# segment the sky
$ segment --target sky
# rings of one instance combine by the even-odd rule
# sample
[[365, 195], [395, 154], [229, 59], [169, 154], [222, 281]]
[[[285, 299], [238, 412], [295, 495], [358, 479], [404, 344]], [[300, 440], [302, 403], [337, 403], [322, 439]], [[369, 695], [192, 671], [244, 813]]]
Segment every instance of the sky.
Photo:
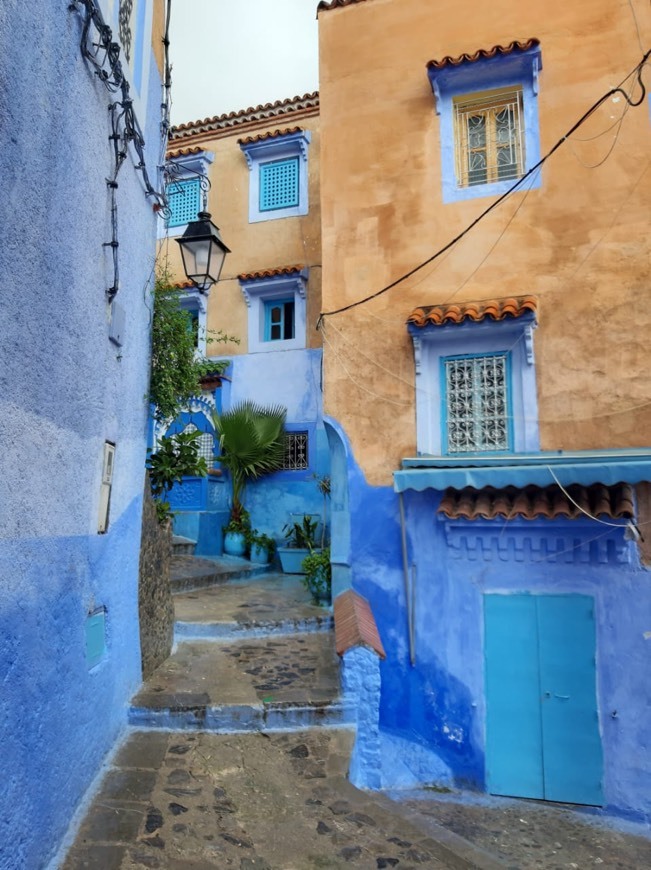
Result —
[[172, 65], [172, 104], [171, 119], [173, 124], [196, 120], [318, 90], [318, 49], [316, 12], [317, 0], [173, 0], [171, 7], [170, 32], [170, 58]]

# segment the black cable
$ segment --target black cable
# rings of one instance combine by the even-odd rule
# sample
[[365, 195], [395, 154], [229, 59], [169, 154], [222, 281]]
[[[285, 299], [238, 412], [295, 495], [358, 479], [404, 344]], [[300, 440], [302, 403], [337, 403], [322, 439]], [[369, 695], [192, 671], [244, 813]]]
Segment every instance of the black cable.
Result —
[[[632, 108], [638, 106], [643, 102], [646, 95], [646, 88], [642, 79], [642, 69], [651, 55], [651, 49], [644, 54], [642, 59], [630, 73], [616, 87], [611, 89], [595, 102], [554, 146], [533, 166], [512, 185], [506, 192], [501, 195], [482, 212], [462, 231], [450, 241], [431, 256], [389, 284], [372, 294], [349, 304], [328, 312], [321, 312], [316, 325], [316, 330], [320, 329], [323, 319], [349, 310], [377, 298], [395, 287], [435, 260], [452, 247], [473, 229], [477, 224], [516, 190], [555, 153], [568, 138], [608, 99], [615, 94], [621, 93]], [[627, 93], [622, 89], [622, 85], [632, 76], [636, 74], [641, 90], [640, 98], [636, 101], [632, 101]]]

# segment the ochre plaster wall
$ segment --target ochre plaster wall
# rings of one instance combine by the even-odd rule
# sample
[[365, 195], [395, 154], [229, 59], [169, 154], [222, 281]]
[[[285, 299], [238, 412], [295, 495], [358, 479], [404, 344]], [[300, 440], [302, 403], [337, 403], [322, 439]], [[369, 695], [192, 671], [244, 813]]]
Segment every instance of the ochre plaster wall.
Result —
[[[540, 188], [512, 195], [447, 254], [376, 300], [325, 320], [325, 410], [343, 425], [369, 483], [388, 484], [402, 457], [416, 453], [413, 352], [404, 321], [415, 306], [532, 293], [539, 299], [539, 326], [535, 335], [541, 450], [646, 446], [651, 440], [649, 366], [649, 227], [651, 126], [648, 101], [627, 112], [621, 125], [612, 126], [623, 112], [624, 100], [613, 97], [544, 166]], [[439, 122], [426, 72], [426, 62], [531, 37], [540, 39], [543, 63], [539, 97], [541, 151], [544, 155], [600, 96], [621, 81], [642, 57], [628, 0], [533, 4], [502, 2], [481, 5], [471, 0], [371, 0], [319, 13], [322, 163], [323, 310], [330, 311], [370, 295], [422, 262], [459, 233], [492, 201], [488, 197], [443, 205], [441, 194]], [[640, 30], [647, 43], [651, 37], [651, 14], [647, 5], [635, 2]]]
[[[320, 309], [321, 277], [320, 211], [318, 187], [320, 148], [319, 123], [318, 115], [293, 121], [290, 114], [272, 124], [268, 122], [239, 133], [236, 127], [226, 137], [223, 133], [212, 139], [203, 137], [196, 141], [190, 138], [171, 143], [172, 147], [200, 147], [214, 154], [209, 174], [211, 185], [209, 196], [209, 211], [231, 253], [227, 256], [220, 280], [212, 289], [208, 304], [207, 326], [209, 330], [221, 330], [240, 339], [240, 344], [213, 344], [208, 346], [207, 355], [235, 355], [247, 352], [247, 308], [237, 275], [282, 267], [300, 265], [309, 267], [306, 347], [320, 347], [321, 341], [315, 327]], [[244, 154], [237, 139], [259, 135], [267, 131], [289, 129], [296, 126], [312, 132], [312, 138], [308, 150], [309, 211], [307, 215], [252, 223], [248, 221], [249, 172]], [[171, 273], [177, 281], [184, 278], [178, 245], [171, 236], [162, 246], [163, 258], [167, 255]]]

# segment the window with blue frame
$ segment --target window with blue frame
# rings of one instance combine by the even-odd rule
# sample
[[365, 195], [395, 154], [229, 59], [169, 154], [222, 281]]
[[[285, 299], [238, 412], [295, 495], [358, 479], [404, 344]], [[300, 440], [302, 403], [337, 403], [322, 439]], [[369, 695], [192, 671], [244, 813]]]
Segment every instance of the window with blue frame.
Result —
[[483, 355], [446, 357], [442, 359], [445, 412], [445, 452], [450, 454], [474, 452], [489, 452], [510, 450], [512, 441], [509, 408], [509, 354], [505, 352]]
[[250, 172], [249, 195], [249, 223], [303, 215], [308, 214], [308, 148], [311, 138], [311, 131], [296, 129], [291, 132], [280, 133], [275, 131], [238, 141], [245, 158]]
[[[501, 195], [540, 160], [538, 109], [538, 75], [542, 65], [540, 46], [536, 38], [452, 58], [446, 57], [440, 61], [430, 61], [427, 67], [440, 121], [442, 193], [444, 203], [482, 196]], [[540, 186], [540, 173], [534, 173], [525, 183], [527, 188]]]
[[295, 334], [294, 322], [295, 304], [293, 297], [290, 299], [283, 299], [264, 302], [265, 325], [264, 334], [264, 341], [283, 341], [293, 339]]
[[274, 161], [260, 165], [260, 211], [268, 211], [296, 207], [299, 203], [299, 158], [289, 158], [289, 159]]
[[263, 271], [239, 276], [241, 288], [247, 305], [248, 315], [248, 353], [295, 350], [305, 348], [306, 344], [306, 302], [308, 270], [299, 266], [295, 266]]
[[539, 449], [538, 409], [533, 334], [536, 327], [537, 300], [532, 296], [427, 306], [415, 309], [408, 318], [408, 328], [414, 345], [417, 451], [419, 455], [467, 455], [475, 453], [534, 452]]
[[199, 178], [173, 180], [166, 186], [166, 192], [170, 213], [167, 222], [167, 227], [175, 227], [182, 226], [192, 221], [196, 220], [198, 213], [201, 209], [201, 190]]

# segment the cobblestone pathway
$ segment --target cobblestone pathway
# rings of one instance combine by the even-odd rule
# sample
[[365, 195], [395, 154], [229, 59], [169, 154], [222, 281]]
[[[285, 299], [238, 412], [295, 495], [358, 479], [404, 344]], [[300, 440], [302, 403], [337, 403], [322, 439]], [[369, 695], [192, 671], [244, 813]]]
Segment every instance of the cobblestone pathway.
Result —
[[[526, 802], [421, 792], [388, 796], [358, 791], [345, 779], [353, 739], [340, 693], [330, 612], [312, 606], [296, 577], [250, 577], [175, 595], [177, 648], [134, 697], [129, 719], [135, 726], [111, 765], [62, 866], [63, 870], [140, 870], [145, 867], [166, 870], [312, 870], [318, 868], [469, 870], [589, 868], [635, 870], [651, 867], [651, 841], [607, 828], [569, 810]], [[184, 583], [189, 584], [193, 568], [185, 565]]]

